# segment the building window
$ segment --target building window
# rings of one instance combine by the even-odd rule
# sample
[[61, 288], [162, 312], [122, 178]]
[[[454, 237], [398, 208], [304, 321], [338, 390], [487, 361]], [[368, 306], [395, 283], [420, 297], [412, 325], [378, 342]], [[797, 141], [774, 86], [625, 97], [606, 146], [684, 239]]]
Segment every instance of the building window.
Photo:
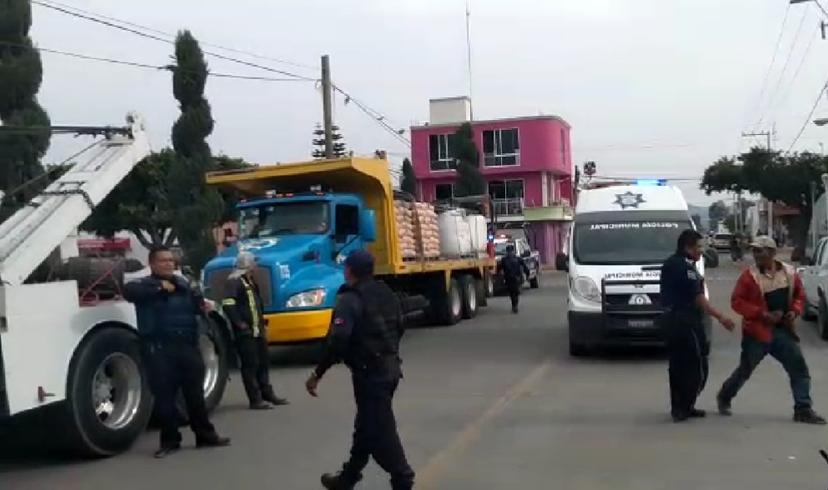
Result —
[[435, 201], [446, 201], [454, 199], [454, 184], [449, 183], [447, 184], [435, 184]]
[[494, 204], [495, 212], [499, 215], [521, 215], [523, 211], [524, 199], [524, 181], [519, 179], [511, 180], [493, 180], [488, 182], [488, 192]]
[[438, 135], [430, 135], [429, 139], [430, 161], [430, 169], [433, 171], [440, 171], [456, 169], [457, 165], [455, 144], [456, 136], [453, 134], [442, 134]]
[[484, 165], [489, 167], [494, 166], [510, 166], [519, 165], [519, 139], [517, 127], [512, 129], [501, 129], [497, 130], [483, 131], [483, 141]]

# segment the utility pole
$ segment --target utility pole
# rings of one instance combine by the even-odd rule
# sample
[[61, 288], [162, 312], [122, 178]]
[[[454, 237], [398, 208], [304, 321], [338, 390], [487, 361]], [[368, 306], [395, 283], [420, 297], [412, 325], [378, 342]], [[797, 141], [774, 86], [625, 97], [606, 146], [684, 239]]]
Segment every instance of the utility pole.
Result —
[[474, 102], [473, 95], [472, 63], [471, 37], [470, 33], [471, 11], [470, 0], [466, 0], [466, 29], [467, 51], [467, 68], [468, 72], [469, 94], [470, 103], [469, 104], [470, 120], [474, 120], [473, 106]]
[[325, 159], [334, 159], [333, 123], [332, 112], [332, 88], [330, 67], [328, 54], [321, 57], [321, 83], [323, 95], [323, 115], [324, 143]]

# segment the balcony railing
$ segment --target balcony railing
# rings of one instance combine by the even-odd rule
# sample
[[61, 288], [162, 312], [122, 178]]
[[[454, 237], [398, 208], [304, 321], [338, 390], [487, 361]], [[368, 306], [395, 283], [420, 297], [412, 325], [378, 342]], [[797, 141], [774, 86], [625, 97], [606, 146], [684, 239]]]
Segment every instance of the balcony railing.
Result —
[[518, 216], [523, 214], [524, 202], [524, 198], [513, 198], [509, 199], [493, 199], [494, 208], [497, 216]]

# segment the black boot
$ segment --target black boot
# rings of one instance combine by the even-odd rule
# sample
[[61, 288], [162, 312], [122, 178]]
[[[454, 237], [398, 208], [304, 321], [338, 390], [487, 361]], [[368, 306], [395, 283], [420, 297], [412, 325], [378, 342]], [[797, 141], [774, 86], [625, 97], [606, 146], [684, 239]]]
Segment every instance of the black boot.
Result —
[[181, 447], [180, 443], [176, 444], [165, 445], [161, 447], [153, 454], [156, 459], [162, 459], [178, 451]]
[[213, 435], [202, 437], [197, 437], [196, 444], [196, 448], [221, 447], [231, 446], [231, 439], [226, 437], [222, 437], [216, 434], [211, 434]]
[[323, 487], [329, 490], [353, 490], [357, 481], [345, 477], [341, 471], [340, 473], [334, 474], [327, 473], [322, 475], [321, 480]]
[[280, 406], [287, 405], [290, 403], [287, 399], [276, 396], [272, 391], [263, 394], [263, 399], [268, 402], [274, 406]]
[[809, 408], [795, 411], [793, 419], [795, 422], [816, 425], [826, 425], [826, 421], [823, 417], [819, 415], [814, 411]]

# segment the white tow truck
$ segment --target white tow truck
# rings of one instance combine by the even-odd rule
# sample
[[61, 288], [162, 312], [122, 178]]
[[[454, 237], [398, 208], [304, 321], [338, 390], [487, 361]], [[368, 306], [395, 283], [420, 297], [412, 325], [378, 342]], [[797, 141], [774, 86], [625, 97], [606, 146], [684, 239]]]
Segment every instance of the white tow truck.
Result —
[[[105, 137], [87, 151], [88, 157], [79, 161], [57, 180], [0, 225], [0, 413], [0, 420], [41, 409], [52, 433], [76, 454], [99, 457], [112, 455], [127, 449], [145, 428], [152, 413], [153, 403], [136, 333], [136, 318], [133, 306], [116, 296], [106, 300], [98, 300], [86, 290], [80, 295], [76, 279], [39, 281], [31, 277], [38, 267], [59, 250], [61, 262], [77, 255], [76, 230], [98, 205], [151, 149], [141, 118], [130, 114], [125, 128], [86, 128], [80, 134], [97, 134]], [[210, 409], [216, 406], [222, 397], [227, 379], [227, 336], [215, 322], [205, 321], [201, 344], [206, 367], [205, 394]]]

